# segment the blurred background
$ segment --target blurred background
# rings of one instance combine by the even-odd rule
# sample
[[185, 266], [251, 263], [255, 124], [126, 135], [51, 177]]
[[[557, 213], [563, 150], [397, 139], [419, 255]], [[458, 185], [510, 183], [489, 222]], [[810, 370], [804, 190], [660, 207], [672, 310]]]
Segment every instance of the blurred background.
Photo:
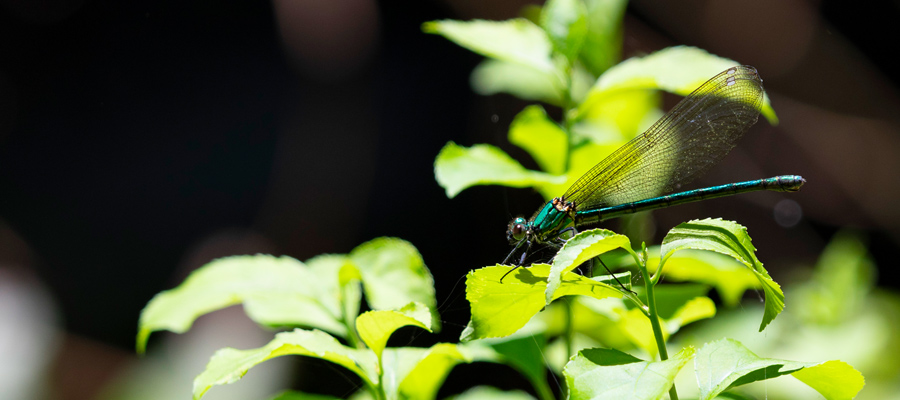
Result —
[[[420, 340], [455, 342], [469, 317], [461, 280], [468, 270], [500, 262], [509, 249], [504, 232], [511, 215], [532, 213], [542, 201], [533, 191], [475, 186], [450, 201], [434, 180], [433, 160], [445, 142], [496, 144], [532, 168], [535, 163], [505, 140], [510, 121], [527, 103], [505, 95], [481, 97], [471, 91], [468, 75], [481, 58], [419, 28], [422, 22], [437, 19], [505, 19], [517, 16], [528, 1], [407, 1], [329, 0], [104, 2], [73, 0], [0, 0], [0, 399], [187, 398], [192, 380], [217, 347], [252, 348], [268, 342], [272, 333], [256, 327], [235, 307], [202, 317], [187, 335], [155, 334], [142, 360], [132, 351], [139, 312], [155, 293], [176, 286], [190, 271], [219, 256], [260, 253], [285, 254], [304, 260], [321, 253], [344, 253], [372, 237], [397, 236], [417, 246], [435, 277], [445, 331]], [[809, 183], [797, 194], [759, 193], [656, 211], [650, 240], [657, 243], [669, 228], [690, 218], [722, 217], [746, 224], [769, 271], [778, 281], [814, 264], [835, 233], [849, 229], [860, 236], [878, 270], [877, 285], [890, 293], [900, 287], [893, 261], [900, 242], [900, 106], [897, 93], [900, 2], [855, 3], [836, 1], [689, 1], [637, 0], [629, 4], [624, 27], [625, 58], [684, 43], [757, 67], [782, 123], [774, 127], [761, 120], [721, 165], [696, 185], [717, 184], [785, 174], [803, 175]], [[347, 383], [334, 371], [299, 373], [296, 360], [279, 359], [265, 365], [232, 388], [211, 391], [208, 398], [259, 398], [289, 387], [347, 395]], [[478, 381], [477, 373], [452, 373], [442, 394], [454, 394]], [[528, 386], [524, 379], [507, 370], [508, 387]]]

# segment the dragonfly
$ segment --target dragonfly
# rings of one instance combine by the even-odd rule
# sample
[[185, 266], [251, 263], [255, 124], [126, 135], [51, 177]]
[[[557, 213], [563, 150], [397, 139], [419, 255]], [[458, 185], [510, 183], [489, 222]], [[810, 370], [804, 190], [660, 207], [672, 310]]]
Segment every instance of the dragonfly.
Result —
[[806, 181], [799, 175], [787, 175], [722, 185], [674, 193], [710, 169], [725, 157], [749, 128], [757, 122], [764, 95], [763, 82], [755, 68], [750, 66], [734, 66], [716, 75], [697, 88], [648, 129], [619, 148], [580, 177], [564, 194], [549, 201], [528, 220], [521, 216], [514, 218], [508, 225], [507, 238], [514, 247], [504, 261], [504, 265], [521, 247], [525, 248], [518, 263], [500, 279], [524, 264], [526, 256], [533, 245], [562, 246], [566, 240], [563, 236], [576, 234], [578, 229], [625, 215], [710, 199], [757, 191], [796, 192]]

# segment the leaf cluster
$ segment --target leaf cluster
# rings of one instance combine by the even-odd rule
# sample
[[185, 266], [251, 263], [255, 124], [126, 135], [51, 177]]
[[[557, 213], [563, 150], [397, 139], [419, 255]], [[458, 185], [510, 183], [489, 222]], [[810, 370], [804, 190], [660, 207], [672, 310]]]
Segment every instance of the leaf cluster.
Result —
[[[722, 339], [687, 347], [668, 357], [665, 341], [687, 324], [716, 316], [716, 305], [706, 294], [714, 287], [726, 305], [736, 305], [745, 290], [762, 289], [766, 297], [760, 332], [784, 309], [784, 294], [757, 258], [746, 228], [729, 220], [709, 219], [686, 222], [670, 230], [660, 246], [636, 251], [629, 238], [601, 228], [582, 232], [569, 239], [550, 262], [517, 269], [500, 283], [510, 266], [492, 265], [467, 273], [466, 292], [472, 316], [458, 343], [439, 343], [427, 348], [387, 346], [393, 332], [408, 325], [429, 331], [440, 329], [432, 277], [415, 247], [401, 239], [381, 238], [361, 245], [348, 254], [319, 256], [304, 262], [291, 258], [262, 255], [217, 259], [194, 272], [179, 286], [153, 297], [141, 314], [136, 348], [143, 354], [152, 331], [186, 332], [200, 315], [240, 303], [249, 317], [260, 325], [284, 330], [262, 347], [245, 350], [221, 348], [194, 382], [193, 398], [200, 399], [211, 387], [235, 382], [256, 365], [279, 356], [296, 355], [329, 361], [358, 376], [363, 385], [353, 399], [433, 399], [450, 370], [461, 363], [492, 362], [509, 365], [528, 379], [540, 400], [554, 399], [546, 367], [564, 376], [567, 399], [678, 398], [672, 383], [680, 370], [692, 360], [700, 399], [737, 395], [729, 391], [745, 384], [789, 374], [830, 399], [852, 398], [863, 387], [862, 375], [844, 362], [807, 363], [758, 357], [736, 340]], [[472, 185], [496, 184], [536, 190], [547, 198], [559, 194], [593, 165], [659, 117], [660, 90], [684, 96], [714, 74], [737, 63], [692, 47], [676, 46], [620, 63], [624, 0], [549, 0], [542, 9], [531, 9], [530, 17], [501, 21], [433, 21], [422, 25], [425, 32], [438, 34], [487, 58], [472, 73], [472, 85], [479, 94], [504, 93], [562, 108], [562, 121], [554, 121], [540, 104], [524, 108], [509, 127], [509, 141], [527, 151], [541, 170], [530, 170], [495, 146], [480, 143], [467, 148], [449, 141], [435, 160], [435, 177], [450, 198]], [[612, 265], [631, 267], [613, 275], [583, 276], [575, 271], [589, 260], [619, 255]], [[456, 399], [531, 399], [523, 392], [475, 386]], [[275, 399], [331, 399], [327, 396], [286, 391]], [[766, 97], [761, 113], [773, 124], [778, 121]], [[659, 285], [662, 275], [683, 285]], [[363, 299], [370, 309], [361, 313]]]

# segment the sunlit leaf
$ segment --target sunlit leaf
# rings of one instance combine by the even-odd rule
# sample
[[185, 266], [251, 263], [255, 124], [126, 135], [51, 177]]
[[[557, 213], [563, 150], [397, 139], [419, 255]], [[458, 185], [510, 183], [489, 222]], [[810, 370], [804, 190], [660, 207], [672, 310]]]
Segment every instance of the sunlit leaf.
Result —
[[420, 303], [413, 302], [398, 310], [389, 310], [369, 311], [359, 316], [356, 320], [356, 329], [363, 342], [380, 358], [390, 336], [398, 329], [405, 326], [416, 326], [430, 331], [432, 315], [428, 307]]
[[[547, 278], [551, 267], [546, 264], [535, 264], [527, 268], [519, 268], [505, 277], [502, 284], [499, 279], [513, 267], [500, 265], [482, 268], [468, 273], [466, 283], [466, 296], [471, 306], [471, 320], [468, 327], [463, 331], [461, 341], [485, 338], [508, 336], [524, 326], [529, 320], [546, 305], [544, 293], [547, 286]], [[566, 273], [557, 290], [553, 294], [553, 299], [566, 295], [584, 295], [596, 298], [621, 297], [622, 294], [610, 286], [570, 272]]]
[[557, 175], [564, 173], [564, 160], [568, 145], [568, 138], [560, 126], [550, 119], [542, 107], [535, 105], [525, 108], [517, 115], [510, 126], [509, 135], [510, 142], [528, 151], [542, 169], [546, 172]]
[[[598, 80], [579, 107], [579, 115], [590, 114], [595, 109], [604, 107], [606, 99], [620, 90], [662, 90], [684, 96], [690, 93], [713, 76], [733, 66], [738, 65], [735, 61], [713, 55], [701, 49], [685, 46], [676, 46], [661, 50], [644, 57], [628, 59], [607, 70]], [[763, 100], [761, 114], [773, 124], [777, 124], [777, 118], [766, 95]]]
[[558, 297], [555, 293], [560, 287], [563, 275], [573, 270], [583, 263], [601, 254], [620, 247], [631, 252], [630, 242], [626, 236], [616, 234], [611, 231], [603, 229], [592, 229], [580, 233], [567, 241], [554, 258], [546, 288], [545, 299], [547, 304]]
[[[623, 299], [615, 298], [608, 298], [600, 300], [584, 297], [580, 297], [572, 303], [573, 327], [576, 332], [590, 338], [606, 347], [627, 350], [637, 347], [649, 355], [655, 355], [658, 350], [648, 317]], [[656, 289], [658, 309], [664, 341], [684, 326], [697, 320], [714, 316], [716, 311], [715, 307], [711, 300], [703, 295], [705, 291], [701, 285], [658, 285]], [[565, 325], [562, 313], [551, 305], [546, 311], [539, 314], [547, 326], [547, 336], [562, 335]], [[635, 286], [636, 290], [641, 293], [642, 286]], [[689, 287], [685, 291], [682, 286]]]
[[840, 361], [831, 361], [823, 363], [812, 363], [760, 358], [750, 351], [740, 343], [731, 339], [722, 339], [705, 345], [699, 350], [695, 359], [695, 371], [700, 391], [700, 399], [710, 399], [727, 389], [749, 383], [790, 374], [815, 389], [827, 399], [851, 399], [862, 389], [864, 382], [862, 375], [850, 366]]
[[648, 362], [636, 358], [628, 354], [612, 349], [595, 348], [580, 351], [567, 365], [564, 370], [567, 386], [570, 391], [570, 399], [589, 399], [593, 400], [612, 399], [660, 399], [664, 397], [673, 383], [674, 379], [678, 372], [694, 355], [694, 348], [686, 348], [666, 361]]
[[760, 283], [766, 295], [765, 309], [760, 328], [760, 332], [784, 309], [784, 295], [780, 287], [769, 275], [755, 255], [755, 249], [745, 227], [734, 222], [717, 219], [692, 220], [681, 224], [670, 230], [664, 239], [661, 249], [662, 256], [661, 260], [662, 266], [677, 251], [688, 249], [712, 251], [729, 256], [743, 264], [752, 272]]
[[[651, 323], [649, 318], [636, 308], [626, 309], [621, 310], [614, 323], [628, 340], [651, 357], [655, 357], [658, 353], [658, 349], [655, 336], [653, 332]], [[663, 342], [668, 341], [670, 334], [667, 330], [662, 330]], [[660, 318], [660, 324], [665, 327], [665, 322]]]
[[551, 58], [551, 51], [552, 45], [548, 37], [540, 27], [525, 19], [518, 18], [504, 21], [494, 21], [480, 20], [464, 21], [446, 20], [427, 22], [421, 26], [424, 32], [441, 35], [463, 47], [482, 55], [500, 60], [517, 63], [548, 73], [555, 73], [555, 67]]
[[483, 95], [492, 95], [500, 93], [507, 93], [525, 100], [541, 101], [553, 105], [561, 105], [564, 89], [558, 79], [553, 75], [522, 64], [492, 59], [485, 59], [473, 71], [470, 77], [470, 83], [476, 93]]
[[349, 256], [353, 263], [359, 269], [368, 305], [375, 310], [394, 310], [405, 306], [411, 302], [423, 303], [433, 314], [431, 329], [438, 331], [440, 327], [440, 319], [436, 311], [436, 302], [433, 279], [421, 256], [414, 246], [406, 241], [394, 238], [378, 238], [356, 247]]
[[[661, 101], [661, 95], [657, 92], [646, 90], [637, 90], [633, 91], [620, 91], [606, 96], [603, 102], [603, 106], [587, 110], [572, 127], [572, 132], [579, 137], [587, 138], [594, 143], [613, 146], [617, 148], [647, 129], [664, 115], [659, 108]], [[600, 159], [594, 161], [595, 165]]]
[[356, 349], [342, 345], [333, 337], [322, 331], [297, 329], [290, 332], [278, 333], [273, 340], [263, 347], [247, 350], [228, 348], [218, 350], [207, 365], [204, 371], [194, 379], [193, 396], [195, 400], [200, 398], [213, 386], [233, 383], [245, 375], [250, 368], [272, 358], [287, 355], [297, 355], [319, 358], [337, 364], [358, 375], [366, 385], [373, 387], [378, 384], [377, 361], [375, 354], [367, 349]]
[[329, 282], [329, 277], [336, 279], [336, 269], [330, 276], [316, 273], [299, 261], [289, 257], [276, 257], [265, 255], [229, 257], [215, 260], [196, 270], [178, 287], [159, 293], [150, 301], [141, 314], [137, 344], [138, 351], [143, 352], [147, 339], [152, 331], [164, 329], [178, 333], [186, 332], [198, 316], [233, 305], [243, 303], [248, 316], [258, 323], [275, 326], [284, 325], [296, 325], [316, 327], [342, 335], [346, 334], [346, 328], [340, 322], [340, 305], [327, 289], [335, 286], [335, 282]]
[[587, 11], [584, 4], [581, 0], [549, 0], [544, 5], [540, 20], [540, 24], [549, 38], [556, 52], [563, 54], [570, 63], [575, 59], [585, 40], [588, 28], [586, 15]]
[[696, 297], [687, 302], [678, 309], [673, 316], [664, 320], [666, 331], [671, 335], [678, 331], [681, 327], [696, 321], [714, 317], [716, 313], [715, 303], [709, 297]]
[[501, 150], [493, 146], [482, 144], [468, 148], [449, 142], [441, 151], [435, 160], [435, 177], [440, 186], [444, 188], [448, 197], [452, 198], [464, 189], [476, 185], [486, 185], [495, 184], [512, 187], [529, 187], [563, 182], [564, 178], [536, 171], [528, 170]]
[[[658, 346], [649, 319], [637, 308], [621, 310], [616, 316], [615, 325], [635, 346], [640, 348], [650, 356], [655, 357], [658, 353]], [[674, 314], [666, 318], [660, 318], [660, 323], [662, 327], [663, 341], [667, 341], [670, 336], [679, 331], [681, 327], [701, 319], [712, 318], [716, 311], [713, 301], [706, 297], [697, 297], [688, 301], [678, 308]]]
[[831, 400], [844, 399], [852, 399], [861, 391], [865, 384], [864, 376], [858, 371], [848, 364], [837, 360], [833, 360], [819, 364], [810, 366], [790, 374], [795, 378], [811, 387], [821, 394], [827, 399]]

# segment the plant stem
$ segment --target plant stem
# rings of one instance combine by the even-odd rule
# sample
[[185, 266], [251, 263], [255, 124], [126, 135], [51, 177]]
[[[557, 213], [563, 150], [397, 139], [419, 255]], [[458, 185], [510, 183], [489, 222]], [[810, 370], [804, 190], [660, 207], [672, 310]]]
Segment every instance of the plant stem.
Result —
[[536, 379], [531, 381], [532, 385], [534, 388], [540, 400], [556, 400], [551, 389], [550, 389], [549, 385], [545, 379]]
[[565, 298], [563, 302], [566, 316], [565, 321], [565, 331], [566, 349], [566, 353], [567, 357], [571, 357], [573, 355], [574, 343], [574, 336], [573, 311], [573, 307], [571, 303], [571, 299]]
[[[653, 332], [657, 345], [661, 361], [668, 360], [668, 355], [660, 324], [660, 320], [656, 304], [654, 286], [648, 273], [646, 262], [646, 257], [641, 257], [641, 261], [638, 265], [643, 275], [647, 297], [649, 316]], [[677, 391], [674, 383], [669, 392], [670, 400], [678, 400]]]
[[387, 396], [384, 390], [384, 370], [382, 360], [380, 356], [378, 361], [379, 377], [379, 382], [377, 388], [376, 398], [379, 400], [386, 400]]

